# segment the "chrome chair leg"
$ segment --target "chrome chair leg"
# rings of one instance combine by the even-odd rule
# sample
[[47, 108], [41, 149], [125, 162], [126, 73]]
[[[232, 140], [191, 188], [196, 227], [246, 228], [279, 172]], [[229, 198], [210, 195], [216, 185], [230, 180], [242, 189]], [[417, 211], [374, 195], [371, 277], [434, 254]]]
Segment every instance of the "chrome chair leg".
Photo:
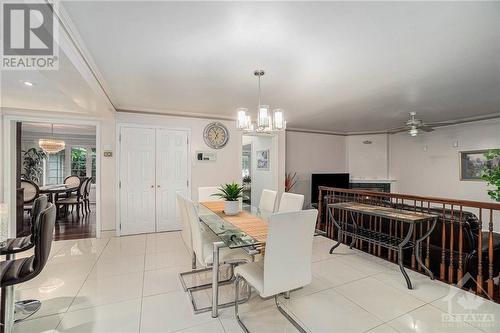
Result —
[[197, 265], [197, 260], [196, 255], [193, 251], [192, 260], [192, 268], [193, 270], [196, 269]]
[[27, 319], [33, 315], [35, 313], [41, 308], [41, 302], [38, 300], [22, 300], [24, 301], [19, 301], [15, 303], [15, 308], [14, 312], [15, 314], [19, 314], [20, 313], [24, 315], [24, 317], [15, 320], [14, 323], [17, 323]]
[[7, 286], [2, 288], [1, 303], [1, 319], [0, 326], [1, 324], [0, 331], [3, 333], [12, 333], [12, 327], [14, 323], [14, 286]]
[[194, 269], [190, 271], [180, 273], [179, 276], [183, 290], [184, 291], [186, 291], [192, 288], [198, 287], [196, 286], [190, 287], [188, 288], [184, 279], [184, 276], [200, 273], [207, 271], [211, 271], [211, 267], [207, 267], [207, 268]]
[[[238, 323], [242, 329], [246, 333], [250, 333], [248, 329], [242, 321], [239, 315], [238, 303], [239, 291], [239, 286], [240, 282], [244, 279], [237, 275], [235, 285], [235, 316]], [[274, 295], [275, 303], [277, 307], [280, 312], [298, 331], [302, 333], [307, 333], [303, 327], [286, 312], [284, 308], [281, 307], [278, 301], [278, 295]], [[289, 296], [290, 292], [284, 293]]]
[[242, 279], [242, 278], [238, 276], [235, 281], [235, 304], [234, 302], [235, 310], [235, 316], [238, 323], [242, 329], [245, 333], [250, 333], [249, 331], [241, 320], [239, 316], [239, 285]]
[[[203, 308], [198, 308], [194, 299], [193, 293], [200, 290], [208, 289], [212, 287], [212, 283], [208, 283], [206, 284], [197, 286], [189, 288], [187, 291], [189, 295], [193, 308], [194, 313], [197, 314], [207, 312], [212, 310], [212, 306], [208, 306]], [[218, 282], [218, 286], [223, 285], [232, 284], [235, 278], [234, 273], [234, 267], [240, 262], [230, 264], [231, 273], [229, 278], [225, 280]], [[251, 296], [251, 290], [248, 286], [248, 296], [238, 302], [241, 304], [247, 302]], [[224, 308], [228, 307], [233, 306], [234, 302], [226, 302], [228, 303], [218, 304], [218, 308]]]
[[303, 333], [307, 333], [303, 327], [286, 312], [285, 309], [280, 306], [278, 300], [278, 295], [275, 295], [275, 303], [277, 307], [280, 312], [289, 322], [293, 324], [293, 325], [299, 332]]

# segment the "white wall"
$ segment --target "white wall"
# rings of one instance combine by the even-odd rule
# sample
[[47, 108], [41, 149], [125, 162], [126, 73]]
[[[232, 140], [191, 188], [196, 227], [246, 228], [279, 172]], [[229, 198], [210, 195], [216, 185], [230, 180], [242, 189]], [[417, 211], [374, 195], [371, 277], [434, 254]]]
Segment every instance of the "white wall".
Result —
[[344, 136], [321, 134], [296, 132], [286, 131], [286, 172], [291, 173], [297, 172], [297, 183], [291, 192], [303, 194], [305, 197], [305, 206], [310, 205], [311, 177], [311, 173], [341, 173], [347, 171], [346, 156], [346, 137]]
[[[378, 134], [376, 135], [360, 135], [348, 136], [346, 140], [347, 150], [347, 165], [349, 174], [351, 179], [388, 179], [388, 134]], [[372, 144], [365, 144], [364, 141], [370, 141]]]
[[[486, 192], [486, 183], [482, 181], [461, 181], [459, 173], [459, 151], [500, 148], [500, 120], [490, 120], [486, 121], [436, 128], [433, 132], [422, 134], [414, 138], [405, 133], [394, 134], [390, 138], [390, 175], [397, 179], [396, 192], [430, 196], [435, 196], [482, 201], [491, 201]], [[458, 141], [458, 147], [453, 147], [453, 143]]]
[[[227, 145], [221, 149], [210, 149], [205, 143], [203, 137], [203, 132], [206, 125], [213, 121], [206, 119], [179, 117], [148, 115], [142, 115], [127, 113], [118, 113], [117, 118], [117, 123], [123, 123], [158, 126], [172, 128], [187, 129], [191, 131], [191, 156], [192, 178], [191, 182], [192, 198], [196, 202], [198, 198], [197, 188], [203, 186], [215, 186], [232, 181], [241, 182], [241, 152], [242, 148], [241, 137], [241, 132], [236, 129], [235, 122], [229, 121], [220, 121], [228, 128], [230, 137]], [[202, 162], [196, 161], [195, 152], [200, 151], [214, 151], [217, 155], [215, 162]]]

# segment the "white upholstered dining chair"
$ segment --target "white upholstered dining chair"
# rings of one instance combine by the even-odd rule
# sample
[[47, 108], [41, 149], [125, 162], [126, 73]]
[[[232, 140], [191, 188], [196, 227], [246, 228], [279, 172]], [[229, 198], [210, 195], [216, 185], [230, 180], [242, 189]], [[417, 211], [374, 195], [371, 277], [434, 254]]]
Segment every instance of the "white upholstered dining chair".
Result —
[[264, 189], [262, 192], [259, 204], [259, 207], [258, 207], [260, 211], [270, 212], [274, 212], [275, 210], [275, 205], [277, 194], [277, 192], [272, 190]]
[[[203, 225], [199, 219], [197, 210], [193, 202], [178, 193], [178, 199], [183, 202], [186, 211], [187, 223], [189, 224], [191, 239], [191, 249], [194, 255], [193, 261], [201, 266], [201, 269], [195, 269], [180, 274], [180, 279], [184, 289], [188, 291], [195, 313], [205, 312], [211, 310], [211, 306], [203, 308], [197, 308], [192, 293], [197, 290], [209, 288], [213, 285], [208, 283], [187, 288], [183, 277], [189, 274], [200, 273], [204, 271], [212, 270], [213, 260], [213, 243], [221, 240], [209, 230], [204, 230]], [[220, 249], [219, 258], [221, 265], [226, 264], [230, 265], [231, 274], [227, 279], [219, 282], [219, 284], [223, 284], [232, 282], [234, 275], [234, 266], [251, 261], [251, 257], [242, 249], [230, 249], [226, 247]], [[219, 307], [224, 307], [231, 306], [233, 302], [219, 305]]]
[[199, 187], [198, 190], [198, 202], [202, 202], [215, 201], [222, 200], [218, 197], [212, 195], [218, 192], [218, 187]]
[[304, 201], [304, 195], [291, 193], [287, 192], [284, 192], [281, 197], [279, 205], [278, 212], [291, 212], [298, 211], [302, 210]]
[[240, 283], [243, 279], [258, 292], [260, 296], [266, 298], [274, 295], [276, 304], [280, 312], [301, 332], [306, 332], [280, 305], [278, 301], [278, 295], [310, 284], [312, 279], [311, 264], [313, 240], [318, 210], [312, 209], [295, 212], [279, 213], [270, 216], [268, 234], [263, 265], [257, 262], [248, 263], [236, 267], [234, 273], [236, 277], [235, 288], [235, 316], [242, 329], [248, 333], [248, 330], [239, 317], [238, 306], [239, 301], [238, 296]]

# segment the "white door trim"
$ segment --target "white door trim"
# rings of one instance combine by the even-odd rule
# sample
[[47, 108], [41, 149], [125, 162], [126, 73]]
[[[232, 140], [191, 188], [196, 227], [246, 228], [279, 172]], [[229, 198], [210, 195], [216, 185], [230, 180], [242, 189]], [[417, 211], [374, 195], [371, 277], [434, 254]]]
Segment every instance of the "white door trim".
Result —
[[52, 116], [42, 118], [26, 115], [4, 114], [3, 143], [3, 148], [4, 154], [3, 159], [11, 162], [4, 165], [4, 199], [9, 209], [9, 219], [10, 223], [8, 233], [10, 237], [15, 237], [16, 208], [15, 205], [16, 200], [15, 181], [15, 173], [16, 165], [15, 150], [13, 146], [15, 143], [14, 133], [11, 131], [13, 122], [36, 122], [56, 124], [75, 124], [96, 126], [96, 163], [97, 167], [96, 172], [96, 238], [100, 238], [101, 234], [101, 142], [101, 122], [96, 119], [91, 119], [71, 118], [63, 119]]
[[121, 140], [121, 134], [122, 128], [128, 127], [135, 128], [147, 128], [156, 129], [175, 130], [187, 132], [188, 142], [188, 161], [187, 165], [188, 169], [188, 178], [189, 182], [188, 191], [188, 197], [191, 198], [192, 188], [192, 155], [191, 146], [192, 142], [191, 135], [191, 128], [183, 127], [177, 127], [161, 126], [153, 124], [138, 124], [127, 122], [116, 122], [116, 154], [115, 163], [116, 161], [115, 169], [117, 177], [116, 180], [116, 197], [115, 214], [116, 218], [115, 223], [115, 232], [116, 236], [121, 236], [121, 229], [120, 225], [121, 221], [121, 212], [120, 208], [121, 198], [120, 184], [121, 178], [120, 164]]

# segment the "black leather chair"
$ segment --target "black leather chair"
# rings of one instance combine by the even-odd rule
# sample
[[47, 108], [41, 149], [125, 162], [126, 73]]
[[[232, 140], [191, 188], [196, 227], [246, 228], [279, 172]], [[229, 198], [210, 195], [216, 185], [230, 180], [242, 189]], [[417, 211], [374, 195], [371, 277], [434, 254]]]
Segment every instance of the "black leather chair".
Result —
[[42, 211], [34, 226], [34, 255], [24, 258], [19, 259], [7, 260], [0, 262], [0, 286], [2, 290], [1, 318], [0, 329], [1, 333], [10, 333], [14, 322], [14, 285], [30, 280], [38, 276], [45, 266], [50, 254], [56, 217], [56, 210], [54, 205], [49, 203], [46, 209]]
[[17, 253], [23, 252], [30, 249], [34, 246], [34, 238], [36, 234], [35, 229], [40, 213], [47, 208], [48, 199], [46, 195], [41, 195], [33, 201], [31, 212], [30, 225], [31, 230], [30, 235], [22, 237], [7, 239], [4, 247], [0, 248], [0, 255], [6, 255], [6, 260], [14, 259], [14, 255]]

